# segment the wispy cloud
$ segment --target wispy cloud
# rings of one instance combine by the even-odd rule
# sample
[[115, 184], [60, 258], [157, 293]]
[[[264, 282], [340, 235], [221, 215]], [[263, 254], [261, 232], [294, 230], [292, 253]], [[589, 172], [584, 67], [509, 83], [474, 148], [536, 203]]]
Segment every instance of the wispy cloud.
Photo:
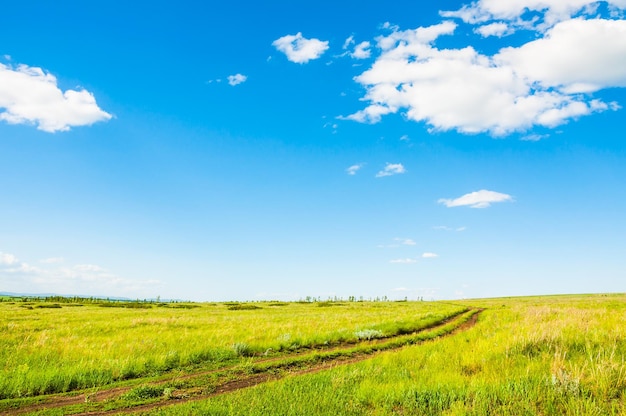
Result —
[[356, 174], [359, 170], [363, 168], [364, 164], [362, 163], [358, 164], [356, 164], [351, 166], [346, 169], [347, 174], [352, 176]]
[[401, 259], [396, 259], [390, 260], [390, 263], [395, 264], [412, 264], [417, 263], [417, 260], [412, 258], [399, 258]]
[[56, 77], [40, 68], [26, 65], [5, 65], [0, 63], [0, 119], [10, 124], [31, 124], [36, 125], [37, 129], [47, 132], [67, 131], [72, 127], [90, 125], [97, 122], [112, 119], [111, 115], [99, 108], [92, 93], [84, 89], [62, 91], [57, 85]]
[[394, 175], [406, 173], [406, 170], [402, 164], [398, 163], [397, 164], [387, 163], [384, 169], [378, 172], [376, 175], [377, 178], [381, 177], [392, 176]]
[[102, 295], [137, 297], [148, 297], [158, 295], [154, 292], [163, 284], [159, 281], [151, 279], [147, 280], [132, 279], [121, 277], [98, 265], [92, 264], [60, 265], [59, 263], [66, 263], [60, 258], [52, 258], [40, 260], [41, 267], [35, 267], [21, 260], [13, 254], [0, 251], [0, 286], [9, 291], [28, 293], [48, 293], [90, 295], [104, 296]]
[[227, 77], [229, 85], [234, 86], [238, 85], [245, 82], [247, 80], [247, 76], [239, 73], [232, 75], [230, 75]]
[[17, 258], [13, 255], [8, 253], [0, 252], [0, 265], [8, 266], [13, 265], [18, 263]]
[[407, 238], [395, 238], [393, 239], [394, 243], [392, 244], [381, 244], [376, 247], [380, 248], [398, 248], [402, 246], [414, 246], [417, 244], [413, 239]]
[[435, 258], [439, 257], [438, 254], [430, 252], [424, 252], [421, 257], [424, 258]]
[[313, 38], [309, 39], [303, 37], [301, 32], [299, 32], [295, 35], [287, 35], [275, 40], [272, 44], [277, 50], [284, 53], [289, 61], [302, 64], [320, 58], [329, 47], [329, 42]]
[[461, 232], [466, 230], [468, 228], [464, 226], [453, 228], [454, 227], [444, 226], [433, 226], [435, 227], [431, 227], [435, 230], [450, 231], [454, 231]]
[[[342, 48], [345, 52], [339, 56], [344, 56], [348, 55], [354, 59], [368, 59], [371, 55], [371, 43], [368, 41], [364, 41], [357, 44], [354, 39], [354, 36], [350, 36], [345, 40]], [[348, 51], [352, 45], [355, 45], [352, 51]]]
[[542, 135], [538, 134], [529, 134], [531, 135], [527, 135], [520, 138], [520, 140], [525, 141], [534, 141], [532, 142], [539, 141], [545, 139], [549, 137], [549, 135], [545, 134]]
[[485, 190], [478, 191], [469, 193], [455, 199], [447, 199], [443, 198], [438, 200], [439, 203], [443, 204], [447, 207], [451, 207], [468, 206], [472, 208], [488, 208], [492, 203], [505, 202], [509, 202], [513, 201], [512, 196], [497, 192]]

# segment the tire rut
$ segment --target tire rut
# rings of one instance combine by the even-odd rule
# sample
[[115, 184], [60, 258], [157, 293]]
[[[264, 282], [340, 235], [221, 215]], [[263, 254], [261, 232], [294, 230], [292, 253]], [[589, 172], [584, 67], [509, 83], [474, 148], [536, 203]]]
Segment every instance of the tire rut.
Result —
[[[302, 366], [288, 364], [285, 368], [278, 368], [285, 371], [275, 374], [270, 371], [249, 375], [244, 375], [233, 380], [223, 382], [210, 391], [205, 391], [199, 388], [183, 389], [175, 394], [166, 402], [160, 401], [156, 403], [135, 406], [130, 408], [105, 411], [91, 411], [73, 414], [83, 416], [98, 416], [144, 412], [154, 409], [173, 406], [193, 401], [198, 401], [291, 376], [291, 377], [312, 374], [339, 366], [351, 364], [371, 358], [381, 353], [398, 350], [409, 344], [405, 344], [398, 346], [379, 350], [358, 352], [353, 355], [323, 358], [321, 362]], [[366, 344], [374, 347], [402, 336], [413, 335], [442, 327], [463, 317], [467, 313], [472, 312], [470, 318], [449, 332], [428, 340], [416, 343], [435, 341], [468, 330], [476, 324], [479, 315], [484, 309], [474, 308], [457, 314], [413, 333], [356, 343], [346, 343], [330, 348], [313, 348], [292, 354], [258, 360], [253, 364], [269, 364], [290, 359], [304, 358], [317, 352], [329, 353], [346, 351], [357, 346]], [[1, 411], [0, 415], [18, 415], [58, 408], [89, 402], [102, 403], [123, 395], [138, 386], [130, 387], [116, 387], [91, 393], [87, 391], [74, 396], [49, 396], [45, 398], [50, 401], [27, 406], [9, 412]], [[189, 380], [237, 369], [242, 364], [238, 364], [211, 370], [187, 374], [160, 380], [149, 384], [156, 386], [164, 385], [169, 382]]]

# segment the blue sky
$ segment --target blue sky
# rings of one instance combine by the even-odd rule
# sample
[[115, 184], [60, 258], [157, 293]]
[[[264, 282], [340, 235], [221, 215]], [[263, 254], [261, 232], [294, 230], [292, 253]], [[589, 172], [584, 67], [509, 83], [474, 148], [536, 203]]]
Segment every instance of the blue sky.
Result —
[[562, 293], [623, 292], [626, 267], [626, 147], [623, 134], [626, 99], [626, 2], [575, 0], [478, 0], [386, 5], [371, 1], [350, 2], [205, 4], [183, 1], [119, 2], [14, 2], [3, 7], [0, 58], [0, 291], [204, 300], [300, 299], [309, 296], [349, 296], [440, 299]]

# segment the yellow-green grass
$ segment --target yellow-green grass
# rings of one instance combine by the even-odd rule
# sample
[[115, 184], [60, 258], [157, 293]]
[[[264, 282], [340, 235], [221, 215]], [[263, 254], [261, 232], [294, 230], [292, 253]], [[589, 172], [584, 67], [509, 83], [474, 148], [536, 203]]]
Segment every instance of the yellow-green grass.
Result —
[[[428, 302], [357, 302], [335, 303], [260, 303], [239, 305], [225, 304], [195, 304], [188, 308], [173, 307], [178, 305], [147, 305], [143, 308], [103, 307], [97, 304], [58, 304], [38, 301], [18, 303], [0, 302], [0, 394], [0, 398], [15, 398], [101, 386], [117, 381], [159, 374], [165, 371], [201, 365], [205, 368], [218, 368], [243, 356], [296, 351], [309, 347], [333, 345], [343, 342], [355, 342], [364, 335], [391, 336], [406, 333], [432, 325], [465, 309], [458, 305]], [[250, 304], [259, 308], [247, 310]]]
[[288, 378], [202, 401], [151, 411], [151, 414], [271, 415], [613, 415], [626, 415], [626, 295], [588, 295], [498, 299], [467, 301], [468, 305], [486, 307], [475, 327], [456, 335], [382, 354], [363, 362], [313, 374]]

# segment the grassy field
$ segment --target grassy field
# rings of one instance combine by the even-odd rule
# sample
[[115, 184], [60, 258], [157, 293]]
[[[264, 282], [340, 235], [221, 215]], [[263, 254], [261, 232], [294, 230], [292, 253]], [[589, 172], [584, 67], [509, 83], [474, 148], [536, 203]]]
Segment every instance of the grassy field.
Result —
[[193, 367], [216, 368], [246, 356], [279, 354], [283, 352], [356, 341], [360, 338], [385, 337], [411, 332], [433, 324], [464, 309], [462, 306], [427, 302], [348, 302], [211, 304], [164, 304], [105, 302], [93, 303], [19, 302], [0, 302], [0, 393], [0, 399], [24, 397], [103, 386], [116, 381], [156, 375], [168, 371]]
[[626, 296], [621, 295], [603, 296], [573, 296], [480, 300], [467, 303], [488, 308], [481, 314], [478, 325], [469, 331], [429, 343], [379, 355], [370, 360], [320, 373], [285, 379], [209, 400], [161, 410], [157, 414], [270, 415], [493, 415], [626, 415]]
[[[60, 373], [69, 378], [79, 366], [94, 374], [101, 372], [111, 375], [97, 380], [104, 386], [124, 376], [115, 365], [135, 367], [134, 380], [119, 398], [88, 404], [89, 394], [82, 390], [83, 404], [56, 408], [31, 408], [39, 414], [66, 414], [108, 410], [113, 413], [129, 408], [145, 414], [278, 415], [626, 415], [626, 295], [616, 294], [470, 300], [458, 305], [434, 302], [347, 302], [337, 306], [291, 303], [286, 305], [254, 304], [261, 309], [247, 310], [225, 304], [201, 304], [192, 310], [153, 306], [149, 309], [107, 308], [95, 306], [48, 308], [25, 309], [20, 303], [0, 304], [2, 320], [2, 361], [6, 361], [0, 390], [6, 399], [0, 402], [0, 413], [38, 402], [38, 397], [16, 399], [17, 395], [37, 395], [50, 377]], [[188, 381], [183, 378], [159, 385], [158, 374], [164, 374], [168, 368], [194, 370], [216, 368], [216, 372]], [[476, 325], [444, 337], [481, 308]], [[220, 394], [219, 386], [255, 385]], [[197, 399], [176, 392], [191, 392], [204, 389]], [[466, 309], [470, 311], [451, 321], [445, 319]], [[444, 321], [439, 327], [412, 333], [416, 329], [430, 327]], [[175, 350], [177, 359], [167, 363]], [[371, 341], [367, 338], [396, 337]], [[153, 374], [158, 378], [140, 378]], [[151, 348], [140, 347], [147, 342]]]

